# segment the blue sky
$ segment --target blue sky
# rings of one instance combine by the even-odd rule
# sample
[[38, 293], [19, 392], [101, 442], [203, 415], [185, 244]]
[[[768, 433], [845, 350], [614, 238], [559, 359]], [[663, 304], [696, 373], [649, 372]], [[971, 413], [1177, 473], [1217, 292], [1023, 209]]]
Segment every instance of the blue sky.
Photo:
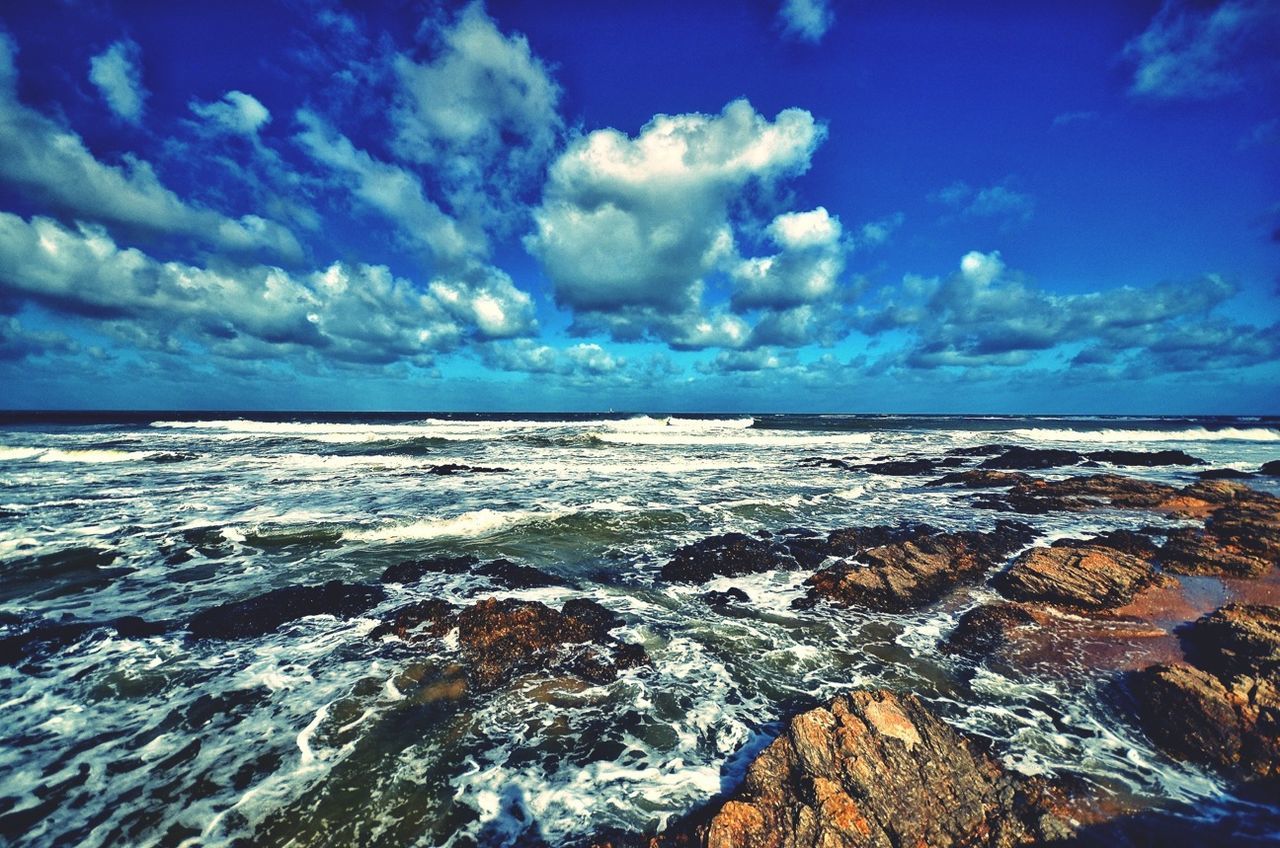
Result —
[[1014, 4], [889, 2], [332, 4], [323, 2], [183, 4], [18, 1], [0, 12], [0, 406], [56, 408], [1272, 413], [1280, 408], [1280, 1]]

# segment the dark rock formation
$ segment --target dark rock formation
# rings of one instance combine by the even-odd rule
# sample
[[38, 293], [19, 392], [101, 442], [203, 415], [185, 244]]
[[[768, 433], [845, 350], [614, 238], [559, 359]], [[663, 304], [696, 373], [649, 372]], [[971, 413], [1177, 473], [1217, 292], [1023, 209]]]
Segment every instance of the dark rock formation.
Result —
[[424, 559], [404, 561], [386, 568], [380, 578], [382, 583], [408, 584], [417, 582], [430, 573], [461, 574], [469, 572], [478, 562], [477, 557], [470, 555], [459, 556], [438, 556]]
[[861, 527], [840, 528], [831, 532], [827, 537], [826, 546], [831, 555], [841, 557], [853, 557], [869, 549], [899, 542], [903, 542], [941, 533], [940, 529], [924, 523], [905, 523], [897, 525], [880, 525]]
[[966, 457], [985, 456], [991, 456], [1003, 453], [1010, 449], [1012, 445], [995, 443], [976, 446], [950, 449], [946, 452], [948, 456]]
[[1012, 643], [1016, 637], [1017, 631], [1037, 625], [1037, 621], [1032, 612], [1022, 605], [1011, 603], [983, 604], [965, 612], [955, 627], [941, 646], [947, 652], [967, 655], [973, 658], [982, 658]]
[[742, 589], [732, 587], [724, 591], [710, 591], [703, 594], [702, 599], [709, 606], [717, 610], [721, 610], [733, 605], [749, 602], [749, 597]]
[[1150, 531], [1110, 530], [1087, 539], [1063, 538], [1054, 541], [1051, 546], [1057, 548], [1105, 547], [1143, 559], [1153, 559], [1157, 554], [1158, 546], [1152, 537], [1152, 533], [1163, 532], [1154, 529]]
[[1160, 552], [1161, 565], [1167, 570], [1183, 574], [1257, 577], [1269, 571], [1275, 563], [1280, 562], [1280, 500], [1246, 488], [1247, 496], [1229, 501], [1215, 510], [1207, 519], [1204, 528], [1182, 528], [1172, 532]]
[[473, 466], [459, 464], [447, 463], [443, 464], [430, 466], [426, 469], [426, 473], [443, 476], [465, 473], [510, 473], [510, 468]]
[[1259, 472], [1261, 474], [1269, 476], [1280, 476], [1280, 460], [1273, 460], [1265, 463], [1260, 467]]
[[1001, 521], [992, 532], [933, 533], [865, 549], [855, 555], [857, 560], [842, 560], [819, 571], [806, 581], [808, 593], [799, 605], [808, 606], [820, 600], [842, 606], [853, 606], [886, 611], [899, 611], [915, 608], [936, 600], [962, 581], [976, 577], [1034, 538], [1034, 530], [1025, 524]]
[[1012, 775], [937, 717], [914, 695], [897, 696], [889, 692], [860, 690], [792, 718], [785, 732], [753, 761], [741, 786], [726, 800], [669, 829], [656, 840], [658, 846], [704, 846], [708, 848], [848, 848], [878, 846], [1011, 846], [1071, 836], [1071, 827], [1055, 812], [1056, 796], [1043, 782]]
[[702, 583], [716, 576], [738, 576], [777, 569], [796, 568], [799, 564], [789, 550], [780, 543], [734, 532], [707, 538], [679, 548], [660, 572], [664, 580], [675, 582]]
[[1238, 777], [1280, 778], [1280, 607], [1230, 605], [1207, 615], [1185, 629], [1183, 636], [1190, 664], [1160, 664], [1128, 675], [1128, 685], [1136, 701], [1138, 717], [1150, 738], [1173, 755], [1218, 767]]
[[1196, 472], [1196, 476], [1203, 480], [1236, 480], [1253, 478], [1254, 474], [1247, 472], [1226, 468], [1218, 468]]
[[558, 611], [539, 602], [489, 598], [462, 609], [437, 599], [416, 603], [396, 611], [372, 636], [395, 635], [412, 643], [437, 638], [457, 628], [460, 659], [466, 679], [474, 691], [490, 691], [528, 673], [570, 674], [596, 684], [613, 680], [619, 671], [648, 663], [642, 645], [622, 643], [608, 633], [623, 622], [613, 613], [594, 601], [583, 599], [570, 600]]
[[223, 604], [198, 613], [189, 620], [188, 629], [195, 638], [233, 639], [260, 635], [273, 631], [282, 624], [308, 616], [326, 614], [342, 617], [352, 617], [364, 613], [385, 599], [385, 592], [380, 586], [343, 583], [335, 580], [318, 586], [293, 586], [281, 588], [250, 599]]
[[568, 585], [563, 579], [527, 565], [516, 563], [506, 559], [499, 559], [478, 566], [474, 569], [474, 573], [488, 578], [495, 583], [514, 589], [561, 587]]
[[974, 469], [961, 472], [950, 473], [929, 482], [926, 486], [957, 485], [967, 488], [1006, 488], [1033, 480], [1031, 476], [1018, 472], [984, 469]]
[[126, 616], [108, 621], [90, 621], [68, 620], [52, 622], [48, 621], [36, 621], [25, 627], [20, 624], [13, 625], [11, 629], [19, 631], [0, 639], [0, 665], [16, 665], [22, 661], [38, 660], [79, 642], [93, 632], [114, 630], [120, 636], [131, 639], [140, 639], [163, 634], [174, 628], [171, 622], [149, 622], [137, 616]]
[[1014, 445], [997, 456], [993, 456], [983, 461], [978, 467], [992, 469], [1041, 469], [1075, 465], [1083, 461], [1085, 456], [1075, 451], [1057, 449], [1029, 448]]
[[915, 459], [892, 460], [861, 465], [856, 467], [869, 473], [882, 475], [897, 476], [912, 476], [931, 473], [937, 469], [943, 463], [937, 459]]
[[829, 468], [839, 470], [856, 470], [858, 466], [852, 462], [836, 458], [816, 457], [805, 457], [797, 462], [797, 467], [806, 468]]
[[1155, 568], [1150, 562], [1108, 547], [1084, 545], [1076, 547], [1036, 547], [1021, 554], [1008, 570], [996, 576], [992, 582], [1005, 596], [1018, 600], [1046, 602], [1090, 610], [1108, 609], [1126, 604], [1139, 592], [1156, 580]]
[[1205, 461], [1179, 450], [1164, 450], [1152, 452], [1127, 450], [1109, 450], [1088, 452], [1086, 456], [1091, 460], [1115, 465], [1138, 466], [1142, 467], [1204, 465]]

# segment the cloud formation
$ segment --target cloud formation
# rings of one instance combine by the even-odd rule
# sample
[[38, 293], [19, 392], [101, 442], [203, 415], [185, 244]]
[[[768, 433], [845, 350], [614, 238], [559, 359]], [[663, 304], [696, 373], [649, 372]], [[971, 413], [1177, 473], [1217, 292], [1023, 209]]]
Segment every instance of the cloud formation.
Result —
[[130, 123], [139, 124], [142, 119], [145, 101], [149, 95], [141, 81], [140, 58], [141, 52], [139, 46], [130, 39], [113, 43], [106, 51], [93, 57], [90, 62], [89, 78], [102, 94], [107, 104], [115, 114]]
[[971, 218], [995, 220], [1007, 225], [1026, 225], [1034, 215], [1035, 202], [1033, 197], [1010, 187], [1006, 182], [976, 189], [963, 181], [958, 181], [930, 195], [929, 199], [946, 207], [961, 215]]
[[254, 96], [238, 90], [231, 90], [224, 94], [222, 99], [207, 103], [191, 100], [189, 107], [193, 113], [221, 132], [250, 137], [256, 137], [259, 130], [271, 120], [270, 111]]
[[1280, 35], [1280, 6], [1270, 0], [1227, 0], [1209, 8], [1194, 6], [1181, 0], [1166, 0], [1147, 28], [1124, 47], [1123, 56], [1135, 65], [1130, 94], [1157, 99], [1205, 99], [1232, 93], [1244, 87], [1249, 70], [1262, 63], [1269, 72], [1276, 67], [1275, 44]]
[[784, 0], [777, 14], [784, 33], [791, 38], [812, 43], [818, 43], [834, 23], [834, 15], [827, 0]]

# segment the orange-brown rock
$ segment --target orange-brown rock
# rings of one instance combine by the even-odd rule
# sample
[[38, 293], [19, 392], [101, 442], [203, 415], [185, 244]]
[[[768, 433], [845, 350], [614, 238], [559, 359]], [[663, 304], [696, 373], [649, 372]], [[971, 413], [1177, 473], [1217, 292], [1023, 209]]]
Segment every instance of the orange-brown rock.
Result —
[[946, 652], [963, 654], [975, 658], [982, 658], [1011, 644], [1022, 631], [1037, 626], [1037, 619], [1031, 610], [1025, 606], [1013, 603], [997, 603], [978, 606], [965, 612], [955, 627], [941, 646]]
[[1089, 610], [1101, 610], [1128, 604], [1137, 593], [1154, 582], [1156, 577], [1153, 565], [1148, 561], [1105, 546], [1084, 545], [1077, 547], [1035, 547], [1021, 554], [1008, 570], [996, 576], [992, 583], [1005, 595], [1016, 600], [1046, 602]]
[[523, 674], [538, 672], [568, 673], [592, 682], [609, 682], [621, 670], [645, 664], [648, 658], [640, 645], [623, 643], [609, 635], [608, 631], [622, 623], [614, 614], [597, 603], [584, 599], [571, 599], [558, 611], [540, 602], [490, 598], [462, 609], [438, 600], [419, 602], [398, 610], [372, 636], [393, 634], [411, 642], [438, 638], [457, 628], [460, 657], [466, 676], [475, 689], [482, 691], [496, 688]]
[[1072, 828], [1053, 811], [1053, 797], [1043, 782], [1011, 775], [933, 713], [914, 695], [899, 696], [887, 691], [858, 690], [792, 718], [785, 732], [752, 762], [740, 787], [726, 800], [661, 835], [654, 843], [663, 846], [701, 846], [708, 848], [859, 848], [863, 846], [1016, 846], [1069, 836]]
[[1214, 511], [1207, 519], [1204, 528], [1182, 528], [1171, 533], [1160, 553], [1161, 565], [1167, 570], [1185, 574], [1257, 577], [1267, 573], [1280, 559], [1280, 501], [1240, 485], [1245, 495], [1229, 500]]

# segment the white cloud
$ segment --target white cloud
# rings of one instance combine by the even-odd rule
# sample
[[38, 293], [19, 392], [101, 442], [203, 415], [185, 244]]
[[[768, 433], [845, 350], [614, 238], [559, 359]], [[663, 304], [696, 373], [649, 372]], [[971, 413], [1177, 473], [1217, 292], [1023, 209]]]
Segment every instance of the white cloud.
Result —
[[863, 225], [858, 232], [857, 243], [859, 247], [875, 247], [885, 244], [902, 225], [905, 220], [905, 215], [899, 212], [885, 218], [869, 222]]
[[[504, 278], [474, 283], [436, 281], [426, 293], [382, 266], [334, 263], [323, 270], [298, 275], [270, 265], [220, 270], [157, 260], [136, 249], [120, 247], [103, 229], [84, 225], [72, 230], [41, 216], [28, 221], [8, 213], [0, 213], [0, 291], [7, 290], [60, 311], [105, 321], [126, 318], [142, 332], [163, 339], [175, 332], [220, 353], [267, 357], [294, 349], [333, 361], [385, 363], [401, 360], [419, 361], [435, 352], [454, 349], [465, 337], [494, 338], [532, 329], [531, 303]], [[440, 293], [449, 285], [447, 303]]]
[[256, 136], [259, 130], [272, 119], [268, 109], [252, 95], [236, 90], [226, 92], [221, 100], [207, 103], [203, 103], [193, 100], [189, 105], [190, 110], [214, 127], [224, 132], [251, 137]]
[[616, 373], [626, 365], [626, 359], [616, 356], [595, 343], [583, 343], [560, 349], [526, 339], [520, 339], [512, 342], [488, 345], [481, 349], [482, 360], [489, 366], [500, 370], [577, 377], [602, 376]]
[[733, 302], [736, 309], [792, 307], [829, 298], [835, 292], [838, 280], [844, 269], [846, 247], [841, 243], [842, 229], [839, 219], [831, 216], [823, 206], [809, 212], [787, 213], [777, 216], [766, 230], [772, 240], [782, 250], [774, 255], [748, 259], [740, 263], [733, 271], [735, 286]]
[[1280, 6], [1270, 0], [1228, 0], [1211, 9], [1198, 9], [1177, 0], [1167, 0], [1145, 30], [1125, 46], [1123, 56], [1136, 65], [1130, 94], [1160, 99], [1209, 98], [1237, 91], [1244, 87], [1247, 67], [1257, 58], [1275, 68], [1274, 46], [1280, 34]]
[[797, 39], [817, 44], [834, 23], [834, 15], [827, 0], [783, 0], [778, 15], [785, 34]]
[[141, 83], [140, 58], [140, 47], [130, 39], [114, 42], [106, 51], [91, 58], [89, 77], [92, 83], [100, 90], [110, 109], [123, 119], [134, 124], [140, 123], [148, 93]]
[[79, 136], [19, 102], [16, 92], [17, 79], [13, 58], [15, 48], [10, 39], [0, 33], [0, 179], [28, 195], [85, 217], [152, 230], [157, 233], [193, 238], [228, 251], [265, 252], [292, 260], [301, 257], [301, 246], [285, 227], [252, 214], [236, 219], [186, 203], [162, 184], [148, 163], [126, 153], [121, 166], [106, 165], [95, 158]]
[[808, 168], [812, 153], [826, 132], [806, 110], [788, 109], [769, 122], [742, 99], [728, 104], [720, 114], [657, 115], [633, 138], [612, 129], [598, 130], [574, 141], [552, 167], [542, 203], [534, 212], [536, 231], [525, 240], [528, 248], [543, 264], [554, 285], [557, 302], [575, 311], [580, 327], [603, 327], [622, 339], [651, 334], [686, 347], [699, 339], [734, 338], [742, 323], [725, 316], [713, 319], [700, 315], [704, 277], [736, 257], [730, 207], [752, 185], [768, 186]]
[[1005, 266], [998, 250], [985, 254], [979, 251], [971, 251], [961, 258], [960, 266], [961, 272], [966, 279], [978, 285], [988, 285], [1003, 273]]
[[963, 181], [958, 181], [930, 195], [929, 200], [949, 207], [965, 217], [995, 219], [1007, 226], [1015, 224], [1026, 225], [1034, 216], [1035, 200], [1031, 195], [1012, 189], [1005, 183], [975, 189]]

